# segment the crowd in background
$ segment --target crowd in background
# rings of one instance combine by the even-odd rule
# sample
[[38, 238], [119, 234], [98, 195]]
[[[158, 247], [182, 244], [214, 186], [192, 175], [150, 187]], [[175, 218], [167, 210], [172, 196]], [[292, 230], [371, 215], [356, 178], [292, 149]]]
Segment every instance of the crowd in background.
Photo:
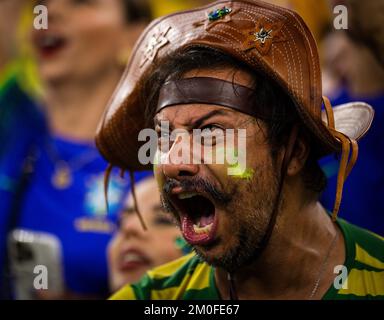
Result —
[[[211, 1], [175, 0], [164, 1], [150, 0], [96, 0], [92, 1], [56, 0], [37, 1], [3, 0], [0, 4], [0, 254], [1, 286], [0, 299], [14, 298], [12, 269], [7, 248], [11, 229], [22, 229], [53, 234], [61, 243], [64, 290], [58, 294], [49, 291], [35, 298], [103, 299], [127, 282], [137, 281], [149, 268], [177, 258], [188, 251], [178, 231], [161, 209], [159, 197], [151, 172], [136, 173], [138, 203], [145, 204], [141, 209], [150, 229], [147, 233], [140, 228], [130, 194], [131, 183], [114, 170], [109, 184], [108, 211], [104, 197], [104, 174], [107, 164], [97, 152], [93, 139], [105, 107], [121, 76], [135, 42], [148, 23], [154, 18], [172, 12], [202, 5]], [[323, 64], [323, 90], [334, 106], [356, 100], [368, 102], [375, 110], [375, 118], [370, 131], [360, 144], [360, 156], [355, 168], [346, 182], [339, 217], [384, 236], [384, 205], [380, 200], [384, 193], [384, 143], [383, 139], [384, 103], [384, 69], [381, 39], [370, 28], [381, 34], [374, 24], [380, 19], [370, 15], [370, 26], [365, 17], [368, 13], [384, 11], [384, 7], [365, 7], [355, 1], [270, 0], [276, 4], [287, 6], [300, 13], [311, 29], [318, 43]], [[332, 210], [339, 159], [330, 157], [322, 160], [321, 165], [328, 178], [328, 186], [321, 200], [327, 209]], [[33, 7], [39, 4], [47, 5], [49, 17], [49, 30], [36, 30], [33, 26]], [[349, 30], [335, 30], [333, 8], [338, 4], [348, 5], [349, 14]], [[354, 25], [360, 26], [363, 30], [354, 29]]]

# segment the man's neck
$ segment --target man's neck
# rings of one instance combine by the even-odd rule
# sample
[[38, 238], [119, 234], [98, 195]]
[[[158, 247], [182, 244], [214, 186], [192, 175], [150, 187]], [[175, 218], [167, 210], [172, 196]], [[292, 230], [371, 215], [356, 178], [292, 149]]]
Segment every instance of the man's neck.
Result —
[[94, 138], [98, 125], [107, 103], [113, 92], [117, 84], [120, 77], [120, 72], [111, 72], [97, 79], [77, 81], [69, 80], [46, 84], [44, 104], [46, 108], [49, 126], [53, 134], [76, 140], [91, 140]]
[[[333, 268], [336, 264], [344, 264], [344, 242], [343, 237], [339, 235], [333, 245], [332, 241], [340, 231], [332, 221], [322, 206], [315, 201], [300, 208], [296, 208], [297, 212], [294, 216], [287, 215], [291, 219], [284, 219], [285, 212], [280, 213], [278, 221], [268, 245], [256, 261], [249, 265], [238, 270], [234, 275], [236, 291], [239, 299], [307, 299], [311, 298], [320, 299], [332, 283]], [[216, 283], [223, 298], [229, 297], [228, 293], [229, 285], [226, 271], [218, 268], [216, 272]], [[319, 278], [320, 269], [324, 267], [324, 274], [313, 297], [310, 296]], [[324, 261], [328, 253], [330, 253], [328, 261]]]

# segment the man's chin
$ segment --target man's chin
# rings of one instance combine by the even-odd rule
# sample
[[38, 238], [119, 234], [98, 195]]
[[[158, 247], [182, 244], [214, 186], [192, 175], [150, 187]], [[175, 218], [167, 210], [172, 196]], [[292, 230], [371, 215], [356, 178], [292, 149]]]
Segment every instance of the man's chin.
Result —
[[215, 241], [217, 242], [210, 244], [212, 245], [201, 247], [203, 246], [193, 246], [196, 253], [200, 258], [210, 265], [214, 267], [218, 267], [226, 269], [231, 266], [229, 266], [224, 262], [230, 260], [229, 258], [228, 260], [228, 253], [225, 248], [224, 248], [220, 245], [219, 241]]
[[223, 245], [219, 241], [215, 246], [205, 247], [194, 246], [194, 250], [199, 257], [204, 261], [213, 267], [220, 268], [229, 272], [233, 272], [241, 268], [251, 264], [259, 259], [259, 253], [257, 250], [251, 251], [244, 250], [245, 246], [239, 245], [228, 246], [228, 242]]

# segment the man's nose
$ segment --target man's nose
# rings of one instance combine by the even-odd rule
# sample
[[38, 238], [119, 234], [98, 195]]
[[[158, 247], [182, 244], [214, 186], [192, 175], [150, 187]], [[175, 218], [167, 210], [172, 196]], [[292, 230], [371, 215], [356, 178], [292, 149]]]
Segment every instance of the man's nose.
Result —
[[166, 156], [166, 160], [164, 164], [162, 164], [162, 169], [163, 173], [166, 177], [176, 179], [182, 176], [193, 176], [197, 174], [199, 170], [199, 164], [194, 164], [193, 157], [193, 150], [192, 141], [189, 139], [177, 137], [171, 148]]
[[197, 165], [189, 164], [174, 164], [168, 163], [170, 164], [164, 164], [162, 167], [164, 175], [169, 178], [177, 179], [183, 176], [193, 176], [197, 174], [199, 169]]

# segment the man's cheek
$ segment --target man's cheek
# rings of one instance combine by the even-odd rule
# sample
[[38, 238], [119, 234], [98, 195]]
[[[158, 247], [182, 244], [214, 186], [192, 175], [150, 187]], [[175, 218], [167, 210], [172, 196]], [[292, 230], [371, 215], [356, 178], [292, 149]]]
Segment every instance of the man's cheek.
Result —
[[244, 144], [243, 148], [230, 147], [222, 148], [217, 148], [213, 154], [212, 158], [215, 160], [211, 166], [218, 176], [233, 179], [245, 179], [250, 180], [253, 176], [254, 170], [247, 167], [247, 160], [246, 147]]
[[165, 178], [162, 170], [162, 166], [157, 164], [154, 164], [153, 167], [153, 171], [156, 182], [158, 186], [159, 191], [161, 192], [165, 183]]

